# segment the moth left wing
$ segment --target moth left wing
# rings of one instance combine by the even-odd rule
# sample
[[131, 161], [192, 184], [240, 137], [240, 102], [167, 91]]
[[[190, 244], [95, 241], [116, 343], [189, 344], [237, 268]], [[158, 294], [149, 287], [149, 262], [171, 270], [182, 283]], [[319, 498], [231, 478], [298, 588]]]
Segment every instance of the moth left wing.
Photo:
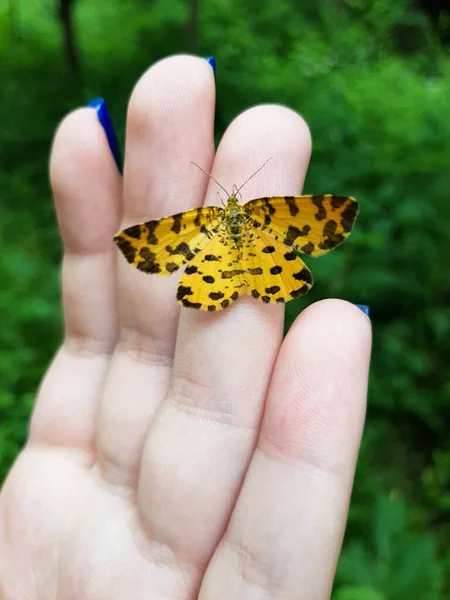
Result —
[[276, 240], [302, 253], [316, 257], [324, 254], [342, 243], [351, 231], [358, 213], [358, 203], [354, 198], [329, 194], [320, 196], [316, 195], [268, 197], [252, 200], [243, 206], [254, 227], [266, 233]]
[[168, 276], [188, 262], [207, 245], [210, 240], [217, 234], [224, 212], [223, 208], [210, 206], [191, 210], [168, 217], [143, 223], [126, 228], [115, 235], [114, 240], [128, 262], [143, 272]]

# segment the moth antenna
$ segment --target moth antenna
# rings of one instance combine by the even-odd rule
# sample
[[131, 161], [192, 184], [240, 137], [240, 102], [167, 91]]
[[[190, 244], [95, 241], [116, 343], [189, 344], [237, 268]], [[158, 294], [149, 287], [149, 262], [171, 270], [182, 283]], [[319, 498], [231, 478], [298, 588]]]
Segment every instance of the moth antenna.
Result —
[[216, 192], [216, 193], [219, 198], [220, 202], [223, 205], [221, 206], [225, 206], [225, 203], [222, 197], [221, 196], [219, 191]]
[[227, 197], [230, 197], [230, 195], [228, 191], [209, 173], [197, 164], [191, 161], [190, 160], [190, 164], [192, 164], [195, 166], [205, 174], [219, 186], [227, 195]]
[[264, 167], [272, 158], [271, 156], [270, 158], [266, 160], [264, 164], [247, 179], [237, 190], [236, 193], [236, 196], [240, 191], [255, 175], [261, 171]]

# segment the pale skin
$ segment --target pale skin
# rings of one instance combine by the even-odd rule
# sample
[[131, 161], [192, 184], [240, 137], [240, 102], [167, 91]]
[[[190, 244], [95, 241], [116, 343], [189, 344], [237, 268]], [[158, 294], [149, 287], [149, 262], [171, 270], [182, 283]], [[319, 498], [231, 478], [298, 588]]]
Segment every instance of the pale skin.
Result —
[[[126, 263], [111, 239], [120, 228], [207, 204], [219, 204], [217, 185], [189, 163], [194, 160], [231, 191], [270, 157], [272, 161], [242, 190], [243, 200], [279, 194], [301, 194], [311, 151], [309, 128], [298, 114], [282, 106], [268, 105], [248, 109], [229, 126], [215, 154], [213, 135], [215, 86], [212, 68], [203, 59], [178, 55], [158, 63], [144, 74], [132, 94], [128, 110], [124, 178], [120, 177], [93, 108], [82, 108], [68, 115], [57, 130], [51, 154], [50, 173], [64, 249], [62, 276], [66, 336], [40, 387], [30, 425], [29, 440], [11, 470], [0, 495], [0, 600], [153, 600], [170, 599], [233, 600], [328, 600], [343, 538], [364, 418], [371, 342], [370, 320], [356, 307], [336, 298], [316, 303], [302, 312], [282, 341], [284, 308], [244, 297], [222, 312], [208, 313], [182, 308], [175, 301], [178, 274], [166, 279], [141, 273]], [[307, 262], [314, 273], [314, 259]]]

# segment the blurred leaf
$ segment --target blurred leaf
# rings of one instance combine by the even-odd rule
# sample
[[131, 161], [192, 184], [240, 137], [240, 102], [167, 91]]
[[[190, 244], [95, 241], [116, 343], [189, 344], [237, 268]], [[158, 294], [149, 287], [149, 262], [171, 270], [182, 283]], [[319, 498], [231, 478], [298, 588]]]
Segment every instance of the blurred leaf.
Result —
[[387, 600], [387, 597], [376, 590], [370, 587], [360, 586], [343, 586], [332, 596], [333, 600]]

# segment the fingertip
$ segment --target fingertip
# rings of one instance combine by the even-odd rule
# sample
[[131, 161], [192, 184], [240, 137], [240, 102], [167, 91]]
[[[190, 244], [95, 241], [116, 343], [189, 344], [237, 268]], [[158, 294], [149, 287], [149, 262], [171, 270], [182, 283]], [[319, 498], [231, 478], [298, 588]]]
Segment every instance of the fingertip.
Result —
[[[308, 306], [295, 320], [288, 333], [286, 340], [289, 352], [296, 354], [295, 348], [301, 343], [301, 349], [307, 344], [310, 350], [305, 357], [307, 361], [311, 356], [311, 361], [327, 365], [328, 370], [338, 370], [340, 365], [345, 362], [346, 366], [354, 365], [355, 369], [366, 376], [369, 367], [372, 339], [372, 331], [371, 322], [367, 315], [355, 305], [342, 299], [324, 299]], [[290, 348], [291, 344], [294, 348]]]
[[107, 171], [114, 163], [114, 159], [109, 149], [108, 142], [94, 110], [89, 107], [82, 107], [74, 110], [66, 115], [59, 124], [54, 135], [50, 157], [50, 177], [53, 190], [57, 194], [61, 187], [66, 188], [68, 181], [77, 176], [87, 168], [93, 168], [97, 173]]
[[[239, 186], [251, 175], [270, 159], [267, 165], [246, 186], [243, 201], [262, 196], [285, 195], [296, 195], [301, 192], [309, 163], [311, 152], [311, 136], [307, 124], [299, 114], [285, 106], [274, 104], [263, 104], [251, 108], [238, 115], [227, 129], [218, 148], [213, 171], [214, 177], [229, 190], [235, 184]], [[208, 203], [215, 204], [216, 185], [210, 184], [208, 191]]]
[[339, 299], [327, 299], [311, 305], [300, 314], [290, 329], [280, 350], [274, 372], [274, 383], [269, 399], [264, 435], [286, 455], [307, 457], [312, 461], [336, 472], [345, 473], [356, 456], [365, 416], [366, 401], [371, 347], [371, 321], [353, 304]]
[[202, 58], [188, 55], [176, 55], [164, 59], [151, 66], [137, 83], [130, 97], [127, 114], [127, 136], [124, 169], [125, 218], [130, 221], [161, 217], [197, 206], [203, 202], [207, 181], [189, 162], [193, 161], [209, 171], [215, 152], [214, 143], [215, 84], [213, 71], [207, 61]]
[[87, 107], [77, 109], [66, 115], [57, 128], [53, 141], [49, 164], [50, 177], [61, 234], [66, 248], [84, 252], [103, 247], [111, 243], [110, 237], [118, 225], [121, 211], [121, 178], [109, 147], [107, 138], [94, 109]]
[[312, 146], [312, 139], [308, 125], [301, 115], [292, 109], [280, 104], [262, 104], [250, 108], [244, 111], [235, 118], [227, 130], [227, 135], [235, 135], [242, 137], [244, 131], [248, 135], [253, 135], [251, 139], [257, 152], [257, 146], [256, 141], [265, 146], [264, 142], [269, 142], [267, 150], [271, 150], [269, 145], [273, 145], [273, 155], [281, 153], [282, 157], [287, 154], [301, 155], [305, 159], [305, 169], [309, 162]]
[[330, 333], [335, 330], [338, 335], [344, 331], [353, 332], [360, 335], [364, 338], [371, 337], [371, 322], [367, 312], [356, 305], [344, 300], [335, 298], [331, 298], [318, 301], [310, 305], [303, 311], [300, 314], [296, 321], [300, 322], [306, 319], [311, 320], [316, 324], [325, 323], [331, 327]]
[[57, 127], [53, 138], [50, 159], [50, 172], [52, 183], [54, 182], [54, 178], [59, 175], [58, 169], [62, 162], [67, 158], [70, 162], [84, 156], [85, 152], [89, 152], [97, 144], [92, 144], [96, 136], [96, 117], [94, 111], [87, 107], [82, 107], [69, 112], [60, 122]]
[[[153, 64], [141, 77], [136, 84], [131, 94], [128, 109], [127, 123], [134, 136], [136, 127], [141, 128], [146, 123], [153, 124], [159, 117], [169, 122], [178, 118], [179, 112], [192, 114], [192, 107], [204, 105], [205, 118], [213, 116], [215, 93], [214, 71], [205, 59], [193, 55], [181, 54], [167, 57]], [[149, 120], [148, 108], [152, 106], [152, 113]], [[145, 131], [141, 132], [145, 135]]]
[[337, 348], [345, 343], [349, 346], [349, 350], [354, 351], [364, 351], [363, 356], [367, 356], [367, 350], [370, 352], [372, 341], [372, 324], [366, 312], [361, 310], [358, 306], [349, 302], [335, 298], [329, 298], [312, 304], [300, 314], [299, 325], [307, 320], [308, 324], [313, 327], [317, 327], [326, 332], [328, 340], [333, 341]]

